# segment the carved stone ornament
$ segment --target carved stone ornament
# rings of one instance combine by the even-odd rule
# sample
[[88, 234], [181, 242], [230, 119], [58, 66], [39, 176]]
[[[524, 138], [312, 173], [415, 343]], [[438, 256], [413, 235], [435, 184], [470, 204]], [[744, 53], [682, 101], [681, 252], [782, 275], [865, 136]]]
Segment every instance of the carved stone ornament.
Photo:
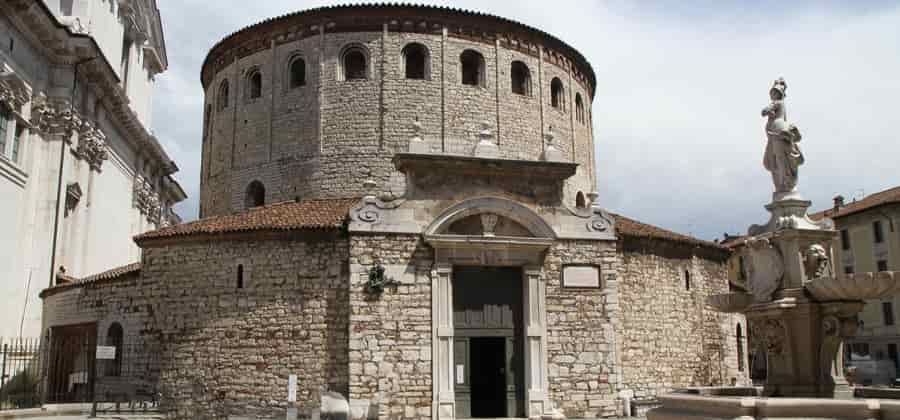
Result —
[[544, 150], [540, 157], [542, 161], [547, 161], [560, 162], [565, 160], [562, 153], [555, 143], [555, 136], [554, 131], [552, 126], [549, 127], [545, 136], [545, 145]]
[[92, 169], [99, 171], [104, 161], [108, 159], [108, 153], [105, 139], [107, 138], [98, 127], [89, 121], [82, 121], [81, 125], [79, 129], [78, 144], [76, 151], [76, 155], [87, 162]]
[[832, 275], [832, 272], [829, 258], [826, 249], [822, 245], [814, 244], [808, 247], [804, 254], [804, 269], [807, 281], [824, 277], [828, 277]]
[[37, 132], [46, 135], [62, 135], [66, 142], [71, 142], [72, 136], [81, 126], [81, 118], [68, 101], [60, 99], [49, 99], [42, 92], [33, 99], [31, 114], [31, 124]]
[[133, 201], [135, 207], [143, 214], [147, 216], [148, 220], [154, 223], [158, 223], [161, 209], [160, 201], [151, 184], [146, 178], [139, 174], [135, 180]]
[[477, 136], [478, 136], [479, 140], [472, 152], [474, 157], [487, 158], [495, 159], [499, 157], [499, 149], [497, 145], [493, 140], [494, 136], [491, 130], [491, 125], [486, 121], [480, 123], [480, 129]]
[[[0, 78], [0, 103], [4, 104], [11, 109], [18, 111], [28, 102], [28, 96], [27, 92], [21, 88], [18, 88], [11, 83], [5, 81]], [[1, 75], [6, 73], [0, 73]]]
[[495, 228], [500, 217], [496, 214], [488, 213], [482, 213], [480, 217], [483, 230], [483, 236], [490, 237], [495, 236]]
[[590, 219], [587, 224], [587, 229], [590, 231], [601, 232], [605, 232], [611, 229], [614, 224], [613, 218], [604, 210], [600, 206], [598, 200], [599, 194], [592, 192], [587, 194], [590, 201], [591, 199], [590, 212], [591, 214]]
[[783, 321], [775, 319], [766, 319], [752, 328], [751, 333], [752, 341], [757, 348], [761, 348], [770, 356], [779, 356], [784, 353], [787, 336], [786, 326]]
[[772, 300], [772, 295], [779, 286], [784, 272], [784, 266], [781, 254], [767, 239], [750, 239], [745, 242], [747, 255], [745, 268], [748, 287], [753, 295], [757, 302], [767, 302]]
[[67, 215], [76, 208], [82, 196], [82, 191], [78, 182], [68, 183], [66, 189], [65, 210], [64, 215]]

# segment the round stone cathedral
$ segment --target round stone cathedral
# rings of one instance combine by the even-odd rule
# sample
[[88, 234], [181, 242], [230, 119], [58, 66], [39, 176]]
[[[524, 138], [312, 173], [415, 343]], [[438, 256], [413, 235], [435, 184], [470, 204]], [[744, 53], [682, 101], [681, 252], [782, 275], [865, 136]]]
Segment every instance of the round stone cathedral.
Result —
[[[609, 417], [654, 404], [656, 396], [679, 387], [748, 383], [744, 317], [717, 313], [705, 307], [705, 296], [729, 291], [726, 248], [607, 212], [598, 196], [591, 115], [598, 80], [584, 56], [560, 39], [524, 24], [475, 12], [427, 6], [368, 5], [318, 8], [273, 18], [237, 31], [211, 47], [200, 76], [205, 91], [200, 220], [138, 235], [142, 264], [44, 290], [44, 329], [64, 327], [74, 319], [93, 328], [99, 344], [115, 327], [129, 344], [147, 352], [121, 361], [147, 386], [157, 389], [175, 417], [283, 416], [295, 410], [308, 417], [323, 409], [323, 401], [347, 399], [352, 419], [442, 419], [488, 417]], [[112, 382], [97, 369], [95, 383]]]

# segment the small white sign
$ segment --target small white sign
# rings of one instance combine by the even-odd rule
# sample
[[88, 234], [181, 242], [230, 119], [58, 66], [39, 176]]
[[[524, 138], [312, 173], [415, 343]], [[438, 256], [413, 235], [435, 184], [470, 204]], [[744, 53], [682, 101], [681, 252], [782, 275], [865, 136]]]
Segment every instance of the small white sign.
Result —
[[599, 268], [595, 266], [565, 266], [563, 272], [563, 287], [584, 288], [600, 288], [601, 286]]
[[287, 402], [296, 402], [297, 384], [297, 375], [291, 373], [288, 380], [288, 393]]
[[456, 366], [456, 383], [459, 384], [463, 384], [465, 383], [464, 370], [464, 365], [460, 364], [459, 364], [457, 365]]
[[116, 346], [96, 346], [96, 360], [115, 360], [116, 356]]

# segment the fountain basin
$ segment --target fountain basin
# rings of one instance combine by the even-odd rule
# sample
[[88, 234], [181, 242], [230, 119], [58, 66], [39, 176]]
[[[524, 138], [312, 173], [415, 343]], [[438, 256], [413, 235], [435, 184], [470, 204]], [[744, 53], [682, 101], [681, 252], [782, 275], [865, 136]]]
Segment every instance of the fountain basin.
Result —
[[814, 298], [820, 301], [852, 301], [881, 299], [890, 297], [900, 294], [900, 276], [895, 272], [878, 272], [876, 273], [859, 273], [836, 277], [826, 277], [815, 279], [806, 283], [804, 287]]
[[753, 304], [754, 300], [753, 295], [748, 293], [735, 292], [731, 293], [719, 294], [708, 296], [706, 300], [707, 305], [714, 309], [715, 311], [725, 313], [739, 313], [743, 312]]
[[647, 415], [648, 420], [721, 419], [739, 419], [743, 420], [760, 419], [830, 419], [853, 420], [888, 419], [900, 419], [900, 401], [865, 399], [844, 400], [821, 398], [779, 398], [707, 396], [673, 393], [660, 397], [663, 406], [652, 410]]

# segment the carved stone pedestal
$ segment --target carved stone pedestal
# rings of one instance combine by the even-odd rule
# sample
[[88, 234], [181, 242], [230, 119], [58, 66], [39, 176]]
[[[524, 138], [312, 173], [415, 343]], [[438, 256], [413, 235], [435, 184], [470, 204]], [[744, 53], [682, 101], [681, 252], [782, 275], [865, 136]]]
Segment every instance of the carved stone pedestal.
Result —
[[843, 377], [843, 365], [840, 353], [841, 341], [855, 332], [858, 312], [863, 308], [864, 302], [816, 302], [804, 296], [803, 289], [787, 289], [778, 293], [777, 299], [769, 303], [753, 305], [745, 314], [750, 324], [751, 346], [766, 353], [768, 376], [762, 395], [784, 397], [833, 397], [837, 394], [849, 396], [849, 389]]

